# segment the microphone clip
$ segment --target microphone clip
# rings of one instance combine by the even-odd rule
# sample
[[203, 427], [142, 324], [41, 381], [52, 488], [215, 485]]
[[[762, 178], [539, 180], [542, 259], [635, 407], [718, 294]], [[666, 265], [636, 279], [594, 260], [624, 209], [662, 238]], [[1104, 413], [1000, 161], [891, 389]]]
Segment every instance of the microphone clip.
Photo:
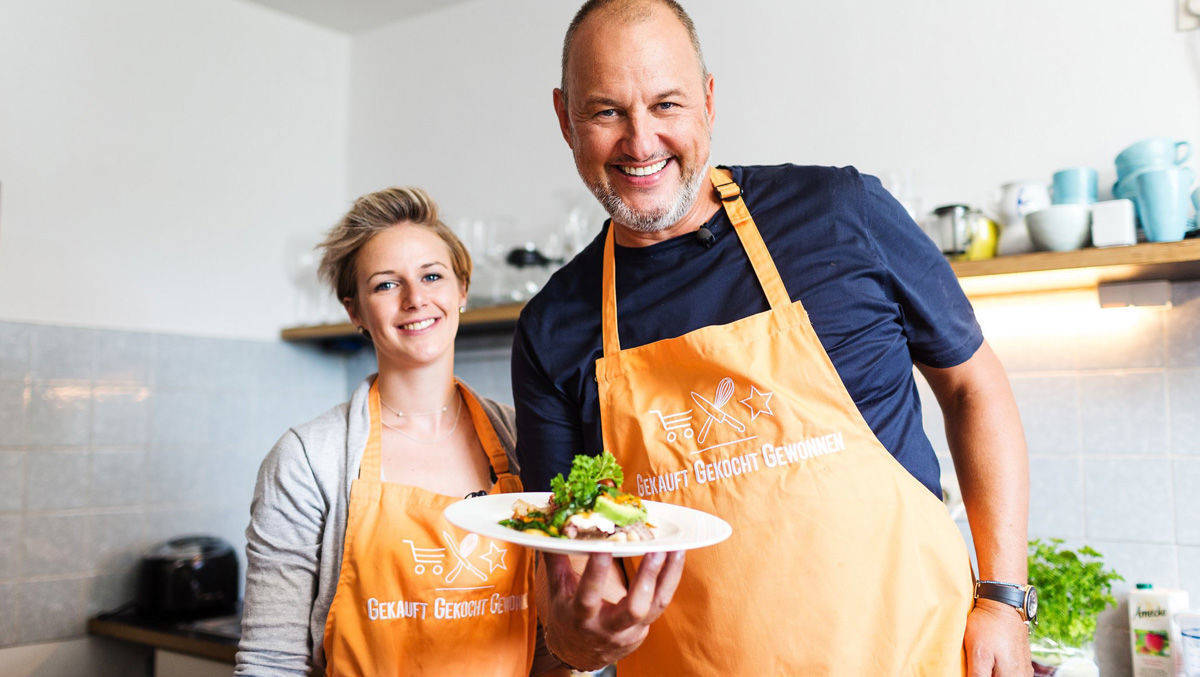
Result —
[[716, 242], [716, 237], [707, 227], [701, 226], [695, 233], [696, 238], [706, 249], [710, 249]]

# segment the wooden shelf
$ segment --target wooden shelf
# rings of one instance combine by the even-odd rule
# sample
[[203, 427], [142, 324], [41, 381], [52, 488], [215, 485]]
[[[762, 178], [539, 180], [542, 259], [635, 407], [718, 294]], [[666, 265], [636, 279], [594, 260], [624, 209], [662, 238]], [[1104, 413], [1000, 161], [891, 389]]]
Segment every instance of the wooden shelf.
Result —
[[[1150, 243], [1108, 248], [1090, 248], [1067, 252], [1041, 252], [1009, 256], [980, 261], [955, 261], [951, 265], [967, 295], [971, 297], [1094, 287], [1101, 282], [1153, 279], [1179, 280], [1200, 279], [1200, 238], [1176, 242]], [[523, 304], [517, 303], [469, 310], [461, 316], [459, 335], [466, 335], [512, 331]], [[311, 342], [354, 347], [362, 343], [350, 322], [284, 329], [281, 336], [285, 341]]]
[[[500, 331], [511, 331], [524, 304], [517, 303], [467, 310], [460, 318], [459, 336], [479, 334]], [[315, 342], [331, 344], [342, 342], [351, 345], [366, 342], [357, 333], [353, 323], [341, 323], [295, 327], [282, 330], [281, 339], [291, 342]]]
[[1090, 248], [1067, 252], [1042, 252], [1002, 257], [980, 261], [958, 261], [951, 264], [968, 296], [974, 296], [1095, 287], [1100, 282], [1158, 279], [1175, 280], [1200, 279], [1200, 238], [1176, 242], [1150, 243], [1108, 248]]

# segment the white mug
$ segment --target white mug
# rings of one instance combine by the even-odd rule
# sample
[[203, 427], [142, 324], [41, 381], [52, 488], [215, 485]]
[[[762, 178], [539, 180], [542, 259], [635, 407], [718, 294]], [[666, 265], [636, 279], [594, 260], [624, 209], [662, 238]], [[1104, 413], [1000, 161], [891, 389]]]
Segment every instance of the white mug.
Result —
[[1029, 213], [1043, 209], [1051, 205], [1051, 200], [1047, 184], [1037, 181], [1014, 181], [1003, 185], [1001, 189], [1001, 196], [999, 206], [1000, 214], [1006, 225], [1014, 223]]

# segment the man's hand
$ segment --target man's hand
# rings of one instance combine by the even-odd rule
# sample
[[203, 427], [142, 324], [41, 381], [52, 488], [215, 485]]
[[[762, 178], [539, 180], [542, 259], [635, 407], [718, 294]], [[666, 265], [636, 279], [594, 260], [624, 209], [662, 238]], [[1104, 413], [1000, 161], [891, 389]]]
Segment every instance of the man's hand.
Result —
[[968, 677], [993, 677], [1028, 676], [1033, 674], [1027, 626], [1022, 622], [1018, 612], [1012, 607], [992, 600], [976, 599], [976, 605], [969, 613], [964, 640], [967, 658]]
[[539, 615], [544, 629], [547, 648], [567, 664], [580, 670], [595, 670], [614, 663], [633, 652], [645, 639], [650, 624], [659, 617], [672, 599], [682, 572], [684, 552], [650, 553], [645, 556], [627, 589], [621, 580], [620, 571], [609, 554], [590, 554], [581, 576], [568, 556], [543, 553], [544, 566], [539, 567], [536, 596]]

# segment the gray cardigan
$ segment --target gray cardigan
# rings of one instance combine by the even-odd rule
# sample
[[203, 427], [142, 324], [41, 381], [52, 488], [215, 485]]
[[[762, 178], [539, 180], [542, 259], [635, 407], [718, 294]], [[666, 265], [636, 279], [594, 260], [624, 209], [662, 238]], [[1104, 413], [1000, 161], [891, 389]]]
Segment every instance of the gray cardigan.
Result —
[[[286, 431], [261, 464], [251, 509], [251, 519], [247, 531], [247, 573], [242, 631], [234, 674], [255, 676], [321, 674], [324, 670], [323, 639], [325, 623], [339, 577], [351, 483], [357, 476], [369, 429], [369, 376], [353, 393], [349, 402], [333, 408], [312, 421]], [[514, 414], [512, 408], [477, 396], [510, 460], [511, 470], [516, 475]]]

